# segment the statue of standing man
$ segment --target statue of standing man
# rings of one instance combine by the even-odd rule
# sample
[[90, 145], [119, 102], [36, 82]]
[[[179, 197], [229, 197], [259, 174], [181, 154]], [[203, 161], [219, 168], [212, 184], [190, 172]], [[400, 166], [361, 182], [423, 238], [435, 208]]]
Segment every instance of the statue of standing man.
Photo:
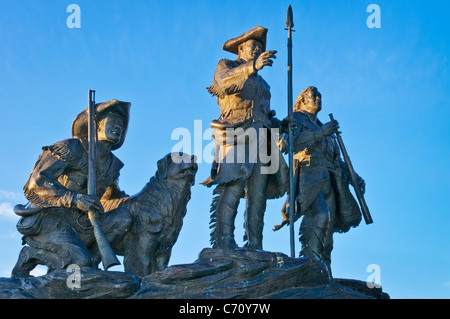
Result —
[[240, 199], [246, 197], [246, 207], [244, 217], [246, 247], [253, 249], [262, 249], [263, 221], [267, 199], [277, 198], [286, 194], [288, 182], [288, 168], [280, 151], [276, 146], [277, 137], [270, 129], [279, 126], [279, 121], [274, 117], [275, 113], [270, 107], [270, 87], [258, 72], [266, 66], [272, 66], [276, 51], [266, 51], [266, 43], [267, 29], [257, 26], [237, 37], [225, 42], [222, 49], [238, 56], [236, 60], [223, 59], [219, 61], [215, 72], [213, 84], [207, 90], [216, 98], [221, 111], [219, 119], [212, 121], [211, 126], [214, 130], [213, 136], [215, 140], [215, 157], [210, 177], [202, 184], [209, 187], [217, 185], [213, 193], [215, 195], [211, 207], [211, 243], [213, 248], [232, 249], [238, 246], [234, 238], [235, 220]]
[[[337, 121], [322, 123], [317, 117], [322, 108], [322, 96], [316, 87], [310, 86], [301, 92], [293, 106], [293, 121], [291, 125], [296, 128], [293, 133], [294, 143], [294, 160], [295, 212], [294, 221], [303, 216], [300, 228], [301, 256], [308, 257], [317, 257], [325, 262], [331, 275], [331, 252], [333, 248], [333, 233], [337, 232], [341, 233], [346, 232], [352, 227], [358, 226], [361, 220], [361, 212], [349, 189], [350, 179], [348, 170], [340, 155], [339, 147], [333, 135], [339, 132], [339, 125]], [[290, 222], [286, 213], [289, 201], [287, 199], [282, 211], [284, 222], [273, 230], [279, 229], [282, 225]], [[288, 134], [284, 134], [280, 142], [282, 152], [288, 152]], [[364, 194], [365, 188], [365, 181], [357, 175], [358, 186]], [[288, 117], [282, 122], [290, 122]]]

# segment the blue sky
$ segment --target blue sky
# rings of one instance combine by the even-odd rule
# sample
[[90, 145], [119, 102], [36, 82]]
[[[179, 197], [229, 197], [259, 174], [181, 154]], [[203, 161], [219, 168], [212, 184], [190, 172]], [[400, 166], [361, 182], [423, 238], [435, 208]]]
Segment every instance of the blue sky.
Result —
[[[26, 202], [22, 190], [42, 147], [69, 137], [71, 124], [76, 115], [87, 106], [87, 91], [95, 88], [97, 102], [115, 99], [131, 102], [131, 117], [125, 145], [114, 153], [125, 163], [120, 180], [120, 187], [131, 195], [138, 192], [156, 171], [156, 162], [170, 151], [177, 142], [170, 138], [175, 128], [186, 128], [194, 133], [194, 121], [201, 121], [203, 132], [219, 114], [219, 108], [205, 88], [211, 84], [217, 62], [222, 58], [235, 59], [232, 54], [222, 51], [223, 43], [257, 25], [268, 28], [267, 49], [279, 50], [274, 65], [259, 72], [271, 86], [272, 106], [280, 119], [287, 115], [286, 71], [287, 57], [285, 22], [287, 6], [291, 4], [294, 12], [293, 57], [294, 100], [307, 85], [317, 86], [323, 97], [323, 109], [318, 118], [326, 122], [331, 111], [341, 125], [342, 135], [355, 169], [366, 181], [366, 200], [375, 222], [369, 225], [362, 224], [345, 234], [336, 234], [332, 260], [334, 277], [367, 280], [367, 266], [379, 265], [381, 286], [394, 298], [450, 298], [449, 210], [448, 206], [449, 174], [450, 99], [448, 61], [450, 51], [448, 13], [450, 6], [448, 1], [372, 1], [350, 0], [337, 5], [335, 1], [194, 1], [14, 1], [3, 1], [0, 16], [0, 95], [2, 100], [0, 126], [2, 156], [0, 160], [0, 276], [8, 277], [21, 249], [21, 239], [14, 226], [18, 219], [11, 211], [14, 204]], [[171, 264], [193, 263], [202, 249], [209, 246], [209, 209], [213, 191], [198, 184], [209, 176], [210, 164], [202, 162], [199, 168], [181, 233], [172, 255]], [[289, 233], [287, 227], [275, 233], [270, 228], [280, 222], [283, 199], [269, 201], [265, 217], [264, 249], [289, 254]], [[79, 5], [81, 12], [81, 28], [68, 28], [66, 8], [72, 3]], [[373, 3], [380, 6], [381, 28], [368, 28], [366, 8]], [[236, 223], [236, 239], [242, 245], [243, 200]], [[205, 147], [210, 141], [195, 141], [192, 135], [192, 151]], [[300, 247], [296, 235], [296, 253]]]

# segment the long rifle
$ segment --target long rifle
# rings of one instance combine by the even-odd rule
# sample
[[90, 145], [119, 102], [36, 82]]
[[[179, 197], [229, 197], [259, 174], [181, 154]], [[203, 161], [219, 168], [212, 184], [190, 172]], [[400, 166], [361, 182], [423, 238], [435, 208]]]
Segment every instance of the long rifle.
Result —
[[[290, 239], [291, 257], [295, 259], [295, 250], [294, 227], [294, 202], [295, 198], [294, 189], [293, 154], [293, 128], [290, 124], [288, 129], [289, 139], [289, 168], [290, 172], [289, 195], [289, 210], [290, 232]], [[287, 12], [286, 30], [288, 31], [288, 64], [287, 68], [288, 78], [288, 115], [292, 124], [293, 120], [293, 106], [292, 83], [292, 37], [291, 39], [292, 31], [292, 27], [294, 26], [293, 19], [293, 14], [291, 5], [289, 5]]]
[[[97, 131], [95, 117], [96, 108], [95, 105], [95, 90], [89, 90], [88, 119], [88, 143], [89, 147], [88, 160], [88, 195], [96, 196], [96, 163], [97, 141]], [[93, 227], [94, 234], [102, 260], [104, 271], [115, 265], [120, 265], [120, 263], [113, 251], [102, 230], [96, 216], [93, 212], [89, 211], [88, 213], [88, 217]]]
[[[339, 131], [336, 136], [338, 143], [343, 155], [345, 163], [348, 169], [350, 175], [351, 181], [352, 186], [354, 187], [355, 193], [361, 207], [361, 210], [366, 224], [370, 224], [374, 222], [373, 221], [367, 205], [365, 201], [364, 196], [358, 184], [356, 174], [354, 170], [346, 149], [343, 142], [343, 141]], [[333, 122], [334, 118], [332, 113], [328, 115]]]

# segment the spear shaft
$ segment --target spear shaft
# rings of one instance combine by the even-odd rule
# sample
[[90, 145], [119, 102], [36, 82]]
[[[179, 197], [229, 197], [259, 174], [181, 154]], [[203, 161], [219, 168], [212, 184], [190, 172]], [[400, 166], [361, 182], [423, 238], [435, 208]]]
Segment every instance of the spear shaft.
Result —
[[[293, 159], [293, 127], [289, 124], [288, 136], [289, 135], [288, 142], [289, 140], [289, 169], [290, 173], [289, 184], [289, 203], [290, 237], [290, 243], [291, 257], [295, 259], [295, 250], [294, 227], [294, 213], [295, 187], [294, 182]], [[288, 64], [287, 68], [288, 80], [288, 116], [292, 124], [293, 120], [293, 104], [292, 81], [292, 27], [294, 26], [293, 19], [293, 14], [291, 5], [289, 5], [287, 13], [286, 29], [288, 32], [288, 41], [287, 45], [288, 49]]]

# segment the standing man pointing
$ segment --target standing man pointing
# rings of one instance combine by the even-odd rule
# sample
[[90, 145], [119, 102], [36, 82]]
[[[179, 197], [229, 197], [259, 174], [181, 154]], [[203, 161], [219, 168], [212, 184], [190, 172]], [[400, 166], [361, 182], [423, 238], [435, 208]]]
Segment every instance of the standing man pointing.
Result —
[[[270, 109], [270, 87], [258, 72], [266, 66], [271, 66], [275, 57], [276, 51], [266, 51], [266, 41], [267, 29], [257, 26], [237, 37], [227, 41], [223, 46], [223, 50], [239, 55], [235, 61], [224, 59], [219, 61], [215, 72], [213, 84], [208, 88], [208, 92], [217, 97], [217, 102], [221, 111], [219, 119], [212, 121], [211, 126], [214, 130], [216, 153], [210, 177], [202, 184], [209, 187], [217, 185], [213, 194], [216, 195], [211, 206], [211, 243], [213, 248], [232, 249], [237, 247], [234, 237], [234, 224], [240, 199], [245, 194], [246, 201], [245, 220], [246, 247], [254, 249], [262, 249], [263, 219], [266, 207], [266, 199], [278, 198], [286, 193], [288, 182], [288, 168], [279, 150], [270, 153], [270, 163], [261, 160], [260, 149], [271, 150], [276, 143], [277, 137], [271, 135], [270, 128], [278, 126], [279, 121], [273, 117], [275, 112]], [[235, 153], [241, 145], [246, 151], [244, 155]], [[250, 144], [249, 139], [256, 138], [257, 149]], [[263, 170], [276, 162], [275, 170]], [[231, 129], [235, 134], [230, 138], [227, 134]]]

